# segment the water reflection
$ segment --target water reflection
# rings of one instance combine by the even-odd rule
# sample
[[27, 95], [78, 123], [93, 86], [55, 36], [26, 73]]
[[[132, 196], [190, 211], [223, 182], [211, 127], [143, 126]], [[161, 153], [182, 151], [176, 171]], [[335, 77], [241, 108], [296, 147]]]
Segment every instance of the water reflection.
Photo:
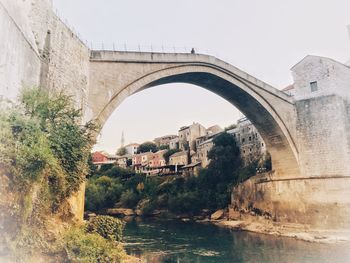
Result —
[[238, 262], [251, 263], [262, 262], [333, 262], [337, 263], [350, 262], [350, 249], [349, 244], [339, 244], [335, 245], [317, 244], [286, 238], [278, 238], [270, 236], [238, 231], [232, 231], [214, 226], [195, 223], [169, 220], [161, 220], [150, 219], [138, 222], [134, 221], [127, 223], [124, 235], [125, 247], [128, 253], [134, 255], [143, 259], [147, 262], [156, 263], [179, 262]]

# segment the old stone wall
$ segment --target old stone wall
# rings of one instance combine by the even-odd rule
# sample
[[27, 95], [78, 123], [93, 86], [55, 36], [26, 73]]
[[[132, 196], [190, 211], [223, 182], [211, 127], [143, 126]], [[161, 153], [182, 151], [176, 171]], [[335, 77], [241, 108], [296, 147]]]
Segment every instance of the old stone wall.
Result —
[[336, 95], [330, 95], [310, 99], [302, 100], [296, 102], [297, 114], [297, 123], [298, 145], [300, 162], [300, 168], [304, 177], [324, 176], [350, 176], [350, 167], [349, 162], [350, 158], [349, 123], [349, 109], [347, 100]]
[[315, 229], [350, 229], [350, 178], [327, 178], [286, 180], [266, 181], [263, 175], [257, 175], [232, 190], [232, 204], [237, 210], [252, 211], [260, 210], [263, 213], [270, 214], [272, 219], [278, 222], [303, 224]]
[[36, 47], [35, 39], [30, 27], [30, 22], [28, 18], [28, 14], [31, 6], [26, 2], [18, 0], [0, 0], [0, 84], [0, 97], [12, 100], [16, 99], [21, 88], [27, 86], [35, 86], [39, 84], [40, 67], [41, 67], [40, 57]]
[[20, 89], [24, 86], [39, 86], [52, 90], [62, 90], [74, 97], [77, 108], [85, 109], [87, 98], [87, 88], [88, 84], [90, 51], [85, 45], [53, 12], [51, 0], [0, 0], [0, 95], [12, 100], [16, 99]]
[[[40, 86], [50, 90], [62, 90], [68, 94], [73, 96], [77, 107], [85, 110], [85, 106], [87, 102], [87, 93], [90, 51], [79, 39], [52, 11], [52, 0], [0, 0], [0, 96], [13, 101], [17, 99], [20, 90], [24, 87]], [[84, 192], [83, 189], [70, 198], [71, 210], [76, 216], [78, 220], [82, 218], [84, 207]]]

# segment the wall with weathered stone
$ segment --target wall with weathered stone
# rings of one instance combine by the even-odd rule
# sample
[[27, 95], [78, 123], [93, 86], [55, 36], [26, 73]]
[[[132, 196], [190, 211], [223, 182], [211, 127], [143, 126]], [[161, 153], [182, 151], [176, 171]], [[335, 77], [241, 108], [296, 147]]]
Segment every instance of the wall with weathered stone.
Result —
[[251, 211], [256, 208], [271, 215], [272, 219], [278, 222], [304, 224], [312, 228], [321, 229], [350, 229], [350, 178], [328, 178], [285, 180], [265, 181], [269, 179], [261, 175], [257, 175], [235, 188], [232, 194], [232, 205], [239, 210]]
[[330, 95], [303, 100], [296, 101], [297, 117], [297, 124], [298, 144], [300, 163], [300, 168], [304, 177], [312, 177], [317, 176], [321, 177], [330, 176], [350, 176], [350, 142], [349, 138], [350, 132], [350, 126], [349, 101], [336, 95]]
[[18, 94], [20, 89], [24, 86], [39, 86], [52, 90], [62, 90], [69, 94], [74, 96], [77, 107], [85, 109], [88, 94], [87, 93], [90, 51], [85, 45], [55, 14], [52, 9], [52, 4], [51, 0], [0, 0], [0, 95], [10, 99], [15, 99]]
[[[85, 108], [87, 101], [87, 89], [88, 83], [90, 51], [79, 39], [52, 11], [52, 0], [0, 0], [0, 96], [7, 99], [16, 100], [22, 87], [40, 86], [43, 88], [51, 90], [62, 90], [73, 97], [76, 103], [77, 108]], [[70, 202], [72, 211], [77, 217], [77, 219], [82, 219], [84, 207], [84, 191], [82, 190], [71, 197]]]
[[28, 14], [30, 9], [30, 5], [28, 1], [24, 2], [20, 0], [0, 0], [0, 97], [12, 100], [16, 99], [21, 88], [25, 86], [35, 86], [39, 84], [40, 67], [41, 67], [40, 57], [36, 47], [35, 39], [30, 27], [30, 22], [28, 18]]

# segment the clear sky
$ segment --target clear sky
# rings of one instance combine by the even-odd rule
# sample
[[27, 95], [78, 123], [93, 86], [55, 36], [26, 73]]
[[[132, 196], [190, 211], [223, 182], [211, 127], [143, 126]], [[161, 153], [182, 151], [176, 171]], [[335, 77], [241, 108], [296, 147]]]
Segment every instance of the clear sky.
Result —
[[[345, 63], [350, 57], [350, 45], [346, 25], [350, 24], [350, 0], [217, 0], [147, 0], [130, 0], [126, 1], [114, 0], [53, 0], [62, 18], [67, 19], [69, 25], [75, 28], [84, 39], [96, 49], [100, 49], [102, 45], [111, 47], [113, 42], [120, 45], [144, 45], [187, 47], [193, 47], [204, 50], [244, 70], [258, 78], [280, 89], [292, 83], [290, 68], [308, 54], [326, 56]], [[119, 147], [122, 130], [125, 134], [126, 142], [142, 142], [166, 134], [177, 134], [178, 128], [196, 121], [206, 126], [218, 124], [224, 127], [236, 121], [240, 114], [232, 105], [216, 95], [196, 86], [181, 84], [170, 84], [143, 91], [128, 98], [112, 115], [104, 127], [95, 149], [103, 149], [113, 153]]]

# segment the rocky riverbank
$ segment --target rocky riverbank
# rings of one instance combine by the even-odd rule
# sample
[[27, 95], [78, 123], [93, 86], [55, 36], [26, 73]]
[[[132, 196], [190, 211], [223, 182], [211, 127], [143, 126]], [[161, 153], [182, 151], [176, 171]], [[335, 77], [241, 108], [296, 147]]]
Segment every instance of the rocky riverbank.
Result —
[[[140, 211], [131, 209], [121, 208], [106, 209], [106, 213], [113, 216], [122, 217], [126, 221], [132, 220], [138, 217], [159, 217], [171, 219], [176, 219], [184, 221], [194, 221], [199, 223], [210, 224], [239, 231], [246, 231], [270, 235], [288, 237], [309, 242], [322, 243], [329, 243], [350, 242], [350, 231], [347, 232], [334, 230], [311, 229], [308, 225], [275, 222], [266, 216], [253, 215], [250, 213], [242, 213], [234, 212], [222, 209], [216, 211], [212, 211], [205, 209], [199, 214], [195, 215], [186, 214], [176, 215], [172, 214], [165, 210], [155, 211], [151, 214], [143, 215]], [[85, 216], [96, 216], [92, 213], [88, 214]]]
[[350, 242], [350, 231], [347, 232], [335, 230], [329, 230], [311, 229], [307, 226], [299, 224], [274, 222], [270, 220], [260, 217], [254, 217], [244, 216], [244, 218], [237, 220], [229, 220], [225, 219], [215, 220], [208, 220], [196, 221], [202, 223], [209, 223], [214, 224], [220, 227], [223, 227], [235, 230], [248, 231], [258, 233], [284, 237], [288, 237], [309, 242], [322, 243], [331, 243]]

